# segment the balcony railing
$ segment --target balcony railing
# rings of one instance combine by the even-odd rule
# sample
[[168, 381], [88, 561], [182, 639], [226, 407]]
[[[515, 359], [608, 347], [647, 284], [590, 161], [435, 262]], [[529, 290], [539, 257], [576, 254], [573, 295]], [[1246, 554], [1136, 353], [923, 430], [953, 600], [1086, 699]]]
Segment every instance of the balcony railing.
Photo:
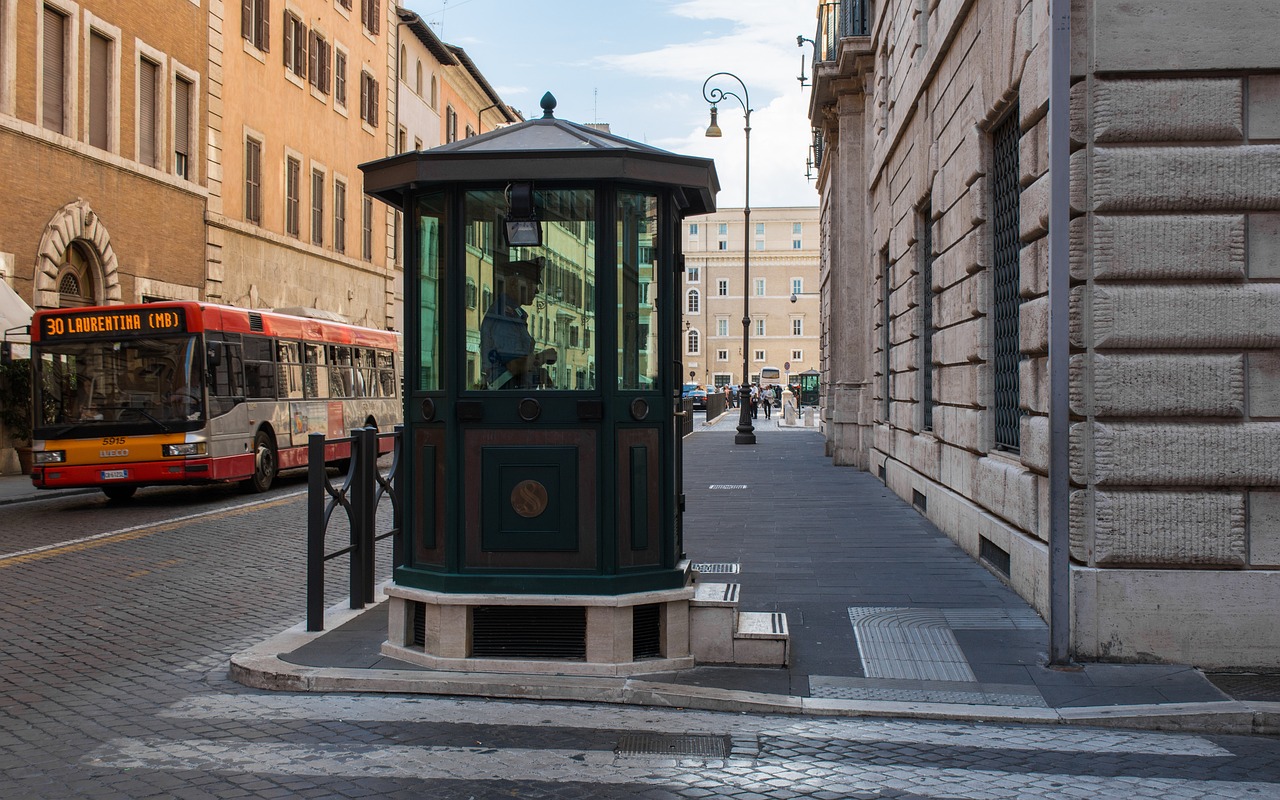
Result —
[[835, 61], [838, 55], [840, 38], [870, 35], [871, 4], [873, 0], [843, 0], [839, 2], [823, 2], [819, 4], [819, 20], [815, 41], [817, 45], [817, 61]]

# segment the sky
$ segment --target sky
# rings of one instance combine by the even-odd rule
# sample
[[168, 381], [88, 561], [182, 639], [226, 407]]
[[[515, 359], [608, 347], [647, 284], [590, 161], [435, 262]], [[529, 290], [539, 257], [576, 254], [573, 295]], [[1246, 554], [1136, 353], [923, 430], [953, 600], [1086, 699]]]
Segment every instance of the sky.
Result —
[[817, 24], [815, 0], [434, 0], [401, 0], [420, 15], [443, 41], [464, 48], [502, 99], [528, 119], [541, 117], [540, 99], [548, 90], [557, 98], [555, 117], [581, 123], [608, 123], [612, 133], [680, 154], [714, 159], [721, 190], [716, 202], [719, 208], [742, 208], [745, 177], [744, 115], [742, 106], [730, 96], [718, 104], [722, 138], [706, 138], [709, 104], [703, 97], [703, 82], [715, 72], [736, 74], [747, 90], [731, 77], [720, 77], [709, 84], [750, 100], [751, 114], [750, 204], [751, 208], [817, 206], [815, 182], [805, 177], [811, 132], [808, 116], [809, 89], [799, 83], [803, 56], [806, 75], [811, 67], [812, 45], [797, 46], [796, 35], [814, 38]]

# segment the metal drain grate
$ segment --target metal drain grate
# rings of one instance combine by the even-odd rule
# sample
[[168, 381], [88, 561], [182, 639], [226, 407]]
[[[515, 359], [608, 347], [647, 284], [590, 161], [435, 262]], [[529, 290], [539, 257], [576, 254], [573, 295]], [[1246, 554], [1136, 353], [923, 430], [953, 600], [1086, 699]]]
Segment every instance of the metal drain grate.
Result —
[[709, 489], [714, 490], [744, 490], [748, 488], [748, 486], [744, 484], [715, 484], [709, 486]]
[[727, 758], [730, 746], [729, 736], [641, 733], [628, 733], [620, 738], [616, 751], [620, 755], [652, 755], [685, 756], [715, 758]]
[[701, 574], [738, 574], [740, 571], [740, 563], [696, 563], [691, 565], [691, 569]]
[[1205, 676], [1219, 689], [1236, 700], [1242, 700], [1268, 702], [1280, 702], [1280, 675], [1274, 674], [1261, 675], [1255, 674], [1210, 674]]

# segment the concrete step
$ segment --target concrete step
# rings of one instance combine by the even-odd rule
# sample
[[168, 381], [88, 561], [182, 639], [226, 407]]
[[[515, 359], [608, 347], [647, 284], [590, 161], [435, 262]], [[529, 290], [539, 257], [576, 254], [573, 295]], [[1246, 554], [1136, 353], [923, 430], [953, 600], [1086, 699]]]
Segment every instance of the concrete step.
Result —
[[690, 604], [695, 607], [723, 607], [736, 606], [740, 598], [741, 585], [736, 583], [699, 583], [695, 584], [695, 595]]
[[735, 665], [786, 666], [789, 662], [789, 630], [786, 614], [779, 612], [738, 612], [733, 648]]

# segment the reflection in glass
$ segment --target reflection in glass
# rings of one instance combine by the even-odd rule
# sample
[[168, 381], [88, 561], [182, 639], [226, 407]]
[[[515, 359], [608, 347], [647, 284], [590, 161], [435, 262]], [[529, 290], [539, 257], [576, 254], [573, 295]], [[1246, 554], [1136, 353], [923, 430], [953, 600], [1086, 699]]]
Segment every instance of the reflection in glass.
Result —
[[420, 196], [416, 210], [416, 220], [419, 254], [419, 271], [418, 292], [420, 343], [417, 388], [424, 391], [441, 389], [440, 365], [442, 320], [440, 302], [441, 281], [444, 276], [441, 237], [445, 220], [443, 192], [434, 192]]
[[652, 390], [656, 384], [659, 368], [657, 341], [659, 326], [657, 307], [654, 301], [658, 296], [656, 233], [658, 229], [657, 196], [649, 194], [623, 192], [619, 196], [617, 241], [618, 289], [618, 354], [619, 388], [625, 390]]
[[596, 387], [596, 365], [593, 345], [595, 321], [595, 249], [594, 192], [587, 190], [539, 190], [534, 192], [544, 243], [536, 247], [509, 247], [503, 234], [507, 204], [502, 190], [468, 192], [465, 205], [466, 285], [480, 287], [481, 303], [465, 305], [466, 388], [484, 390], [522, 390], [539, 389], [588, 390]]
[[41, 344], [35, 366], [35, 426], [69, 426], [78, 428], [106, 423], [134, 422], [161, 430], [186, 430], [202, 426], [205, 416], [203, 361], [197, 336], [180, 336], [126, 341], [56, 342]]

